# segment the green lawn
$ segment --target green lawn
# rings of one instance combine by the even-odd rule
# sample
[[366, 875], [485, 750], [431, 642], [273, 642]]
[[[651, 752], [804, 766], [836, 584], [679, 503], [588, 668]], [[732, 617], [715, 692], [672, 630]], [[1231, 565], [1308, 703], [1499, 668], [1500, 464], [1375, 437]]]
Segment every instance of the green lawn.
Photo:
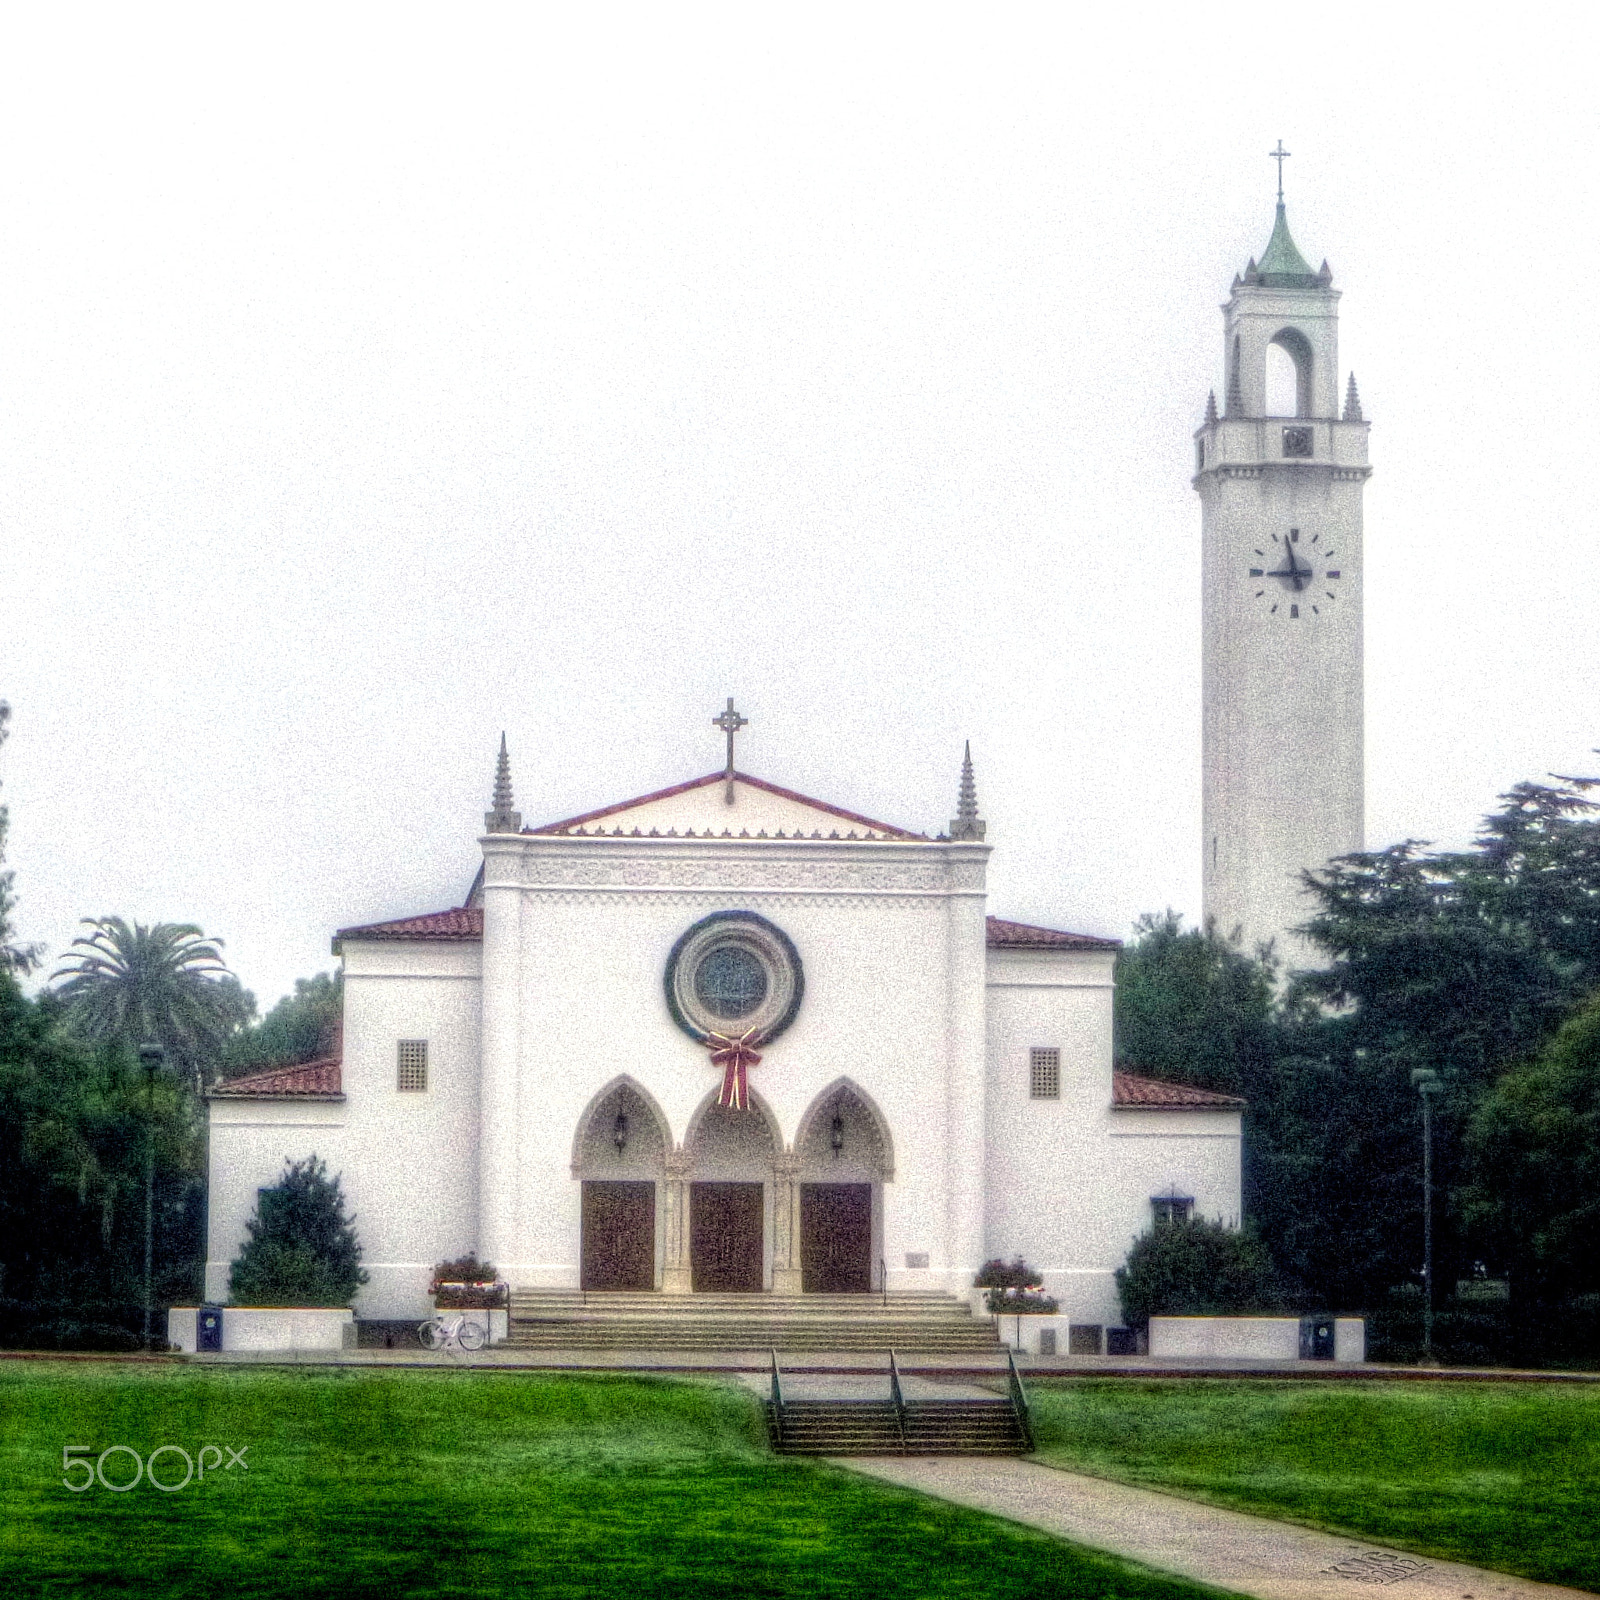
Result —
[[1455, 1383], [1090, 1382], [1031, 1383], [1041, 1460], [1397, 1546], [1600, 1592], [1600, 1385]]
[[[1161, 1577], [997, 1520], [822, 1466], [769, 1455], [753, 1397], [727, 1386], [637, 1378], [347, 1369], [251, 1369], [0, 1362], [0, 1594], [171, 1596], [448, 1596], [793, 1597], [1085, 1596], [1103, 1600], [1197, 1600], [1216, 1591]], [[144, 1455], [161, 1445], [245, 1447], [245, 1467], [218, 1467], [173, 1494], [140, 1483], [127, 1493], [63, 1488], [62, 1446], [127, 1444]], [[118, 1454], [104, 1464], [113, 1483], [132, 1477], [132, 1459]], [[183, 1478], [182, 1458], [168, 1453], [158, 1467], [167, 1483]]]

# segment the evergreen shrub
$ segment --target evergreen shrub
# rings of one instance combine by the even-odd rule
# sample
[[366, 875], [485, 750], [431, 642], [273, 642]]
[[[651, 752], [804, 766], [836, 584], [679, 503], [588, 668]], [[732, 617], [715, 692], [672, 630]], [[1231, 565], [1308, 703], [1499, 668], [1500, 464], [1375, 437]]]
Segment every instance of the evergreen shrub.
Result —
[[1115, 1274], [1124, 1322], [1130, 1327], [1145, 1328], [1151, 1316], [1233, 1315], [1280, 1311], [1283, 1300], [1271, 1259], [1263, 1243], [1249, 1230], [1233, 1230], [1219, 1221], [1192, 1220], [1158, 1225], [1135, 1241], [1125, 1264]]
[[257, 1215], [246, 1224], [249, 1237], [230, 1270], [230, 1299], [234, 1305], [345, 1307], [369, 1276], [360, 1266], [361, 1249], [350, 1218], [346, 1216], [338, 1177], [328, 1178], [324, 1163], [314, 1155], [301, 1162], [289, 1162], [277, 1184], [259, 1191]]

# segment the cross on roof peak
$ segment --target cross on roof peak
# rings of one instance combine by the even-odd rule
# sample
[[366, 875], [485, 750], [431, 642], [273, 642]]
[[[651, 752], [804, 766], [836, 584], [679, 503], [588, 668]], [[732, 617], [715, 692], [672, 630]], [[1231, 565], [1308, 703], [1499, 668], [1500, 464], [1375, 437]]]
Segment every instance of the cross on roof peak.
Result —
[[1282, 162], [1290, 157], [1292, 153], [1284, 150], [1281, 139], [1277, 140], [1277, 147], [1274, 152], [1269, 152], [1269, 158], [1275, 160], [1278, 164], [1277, 201], [1281, 206], [1284, 198], [1282, 181], [1283, 171]]
[[738, 713], [735, 708], [734, 699], [730, 696], [727, 701], [726, 710], [710, 720], [725, 732], [727, 741], [724, 801], [731, 806], [734, 802], [734, 744], [735, 734], [748, 724], [749, 719]]

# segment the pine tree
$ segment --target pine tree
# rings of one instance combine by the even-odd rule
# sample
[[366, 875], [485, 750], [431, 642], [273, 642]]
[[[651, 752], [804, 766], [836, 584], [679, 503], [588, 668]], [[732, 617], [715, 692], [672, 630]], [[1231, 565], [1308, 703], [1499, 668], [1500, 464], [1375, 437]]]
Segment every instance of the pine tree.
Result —
[[235, 1305], [346, 1306], [369, 1275], [360, 1267], [361, 1250], [351, 1218], [347, 1217], [338, 1177], [329, 1178], [324, 1163], [314, 1155], [303, 1161], [288, 1163], [277, 1184], [259, 1191], [257, 1215], [247, 1223], [248, 1239], [230, 1270], [230, 1298]]

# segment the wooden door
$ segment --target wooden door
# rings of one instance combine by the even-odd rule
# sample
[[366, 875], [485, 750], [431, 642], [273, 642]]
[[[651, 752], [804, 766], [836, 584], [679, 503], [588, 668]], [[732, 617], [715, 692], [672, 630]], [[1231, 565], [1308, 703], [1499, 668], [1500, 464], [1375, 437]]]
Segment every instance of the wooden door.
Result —
[[871, 1242], [871, 1210], [872, 1188], [870, 1184], [816, 1184], [801, 1185], [801, 1249], [802, 1289], [809, 1293], [866, 1293], [871, 1291], [872, 1275]]
[[652, 1290], [655, 1286], [655, 1185], [653, 1181], [585, 1181], [582, 1186], [581, 1287], [586, 1290]]
[[764, 1286], [763, 1256], [764, 1226], [763, 1185], [759, 1183], [695, 1182], [690, 1185], [692, 1286], [695, 1292], [760, 1292]]

